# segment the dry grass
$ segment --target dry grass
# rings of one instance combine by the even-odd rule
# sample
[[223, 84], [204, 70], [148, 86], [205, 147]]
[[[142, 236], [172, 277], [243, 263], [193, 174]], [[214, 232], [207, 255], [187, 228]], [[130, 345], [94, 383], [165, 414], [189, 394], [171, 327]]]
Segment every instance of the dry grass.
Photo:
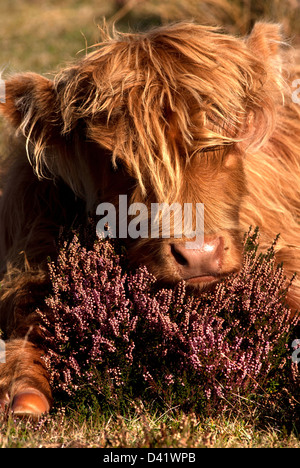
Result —
[[107, 448], [175, 448], [179, 449], [192, 448], [300, 448], [300, 442], [296, 435], [277, 430], [271, 427], [265, 430], [258, 430], [253, 423], [244, 421], [233, 416], [202, 420], [192, 414], [187, 416], [174, 412], [162, 415], [154, 415], [147, 411], [139, 411], [128, 417], [113, 415], [104, 417], [98, 415], [82, 420], [79, 414], [74, 413], [72, 417], [66, 416], [63, 411], [59, 412], [54, 416], [49, 416], [38, 422], [27, 420], [0, 419], [0, 448], [90, 448], [94, 447]]
[[[122, 8], [117, 1], [97, 0], [9, 0], [0, 2], [0, 70], [4, 71], [4, 77], [16, 72], [33, 71], [44, 74], [53, 72], [78, 54], [84, 54], [86, 47], [98, 41], [97, 24], [101, 24], [104, 15], [110, 22], [115, 21], [121, 29], [126, 30], [128, 26], [142, 28], [147, 25], [163, 23], [173, 20], [193, 18], [201, 22], [224, 24], [230, 31], [246, 34], [255, 20], [265, 18], [282, 22], [287, 33], [294, 35], [295, 41], [299, 36], [300, 13], [299, 2], [295, 0], [252, 1], [248, 0], [177, 0], [131, 0]], [[249, 421], [241, 415], [202, 420], [194, 415], [185, 416], [170, 410], [167, 414], [161, 415], [154, 414], [150, 410], [140, 409], [131, 416], [105, 415], [97, 414], [85, 418], [80, 412], [66, 415], [62, 410], [35, 423], [29, 420], [15, 420], [4, 415], [0, 416], [0, 448], [25, 447], [150, 447], [193, 447], [279, 447], [300, 448], [299, 436], [293, 434], [289, 435], [285, 429], [278, 430], [271, 426], [266, 430], [257, 429], [254, 421]]]

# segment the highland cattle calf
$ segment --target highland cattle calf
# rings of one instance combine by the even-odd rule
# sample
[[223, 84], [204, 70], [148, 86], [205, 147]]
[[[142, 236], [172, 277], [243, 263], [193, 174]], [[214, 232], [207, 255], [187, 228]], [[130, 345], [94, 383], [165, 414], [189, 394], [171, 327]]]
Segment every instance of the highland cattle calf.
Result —
[[[108, 35], [86, 56], [60, 72], [51, 80], [33, 73], [19, 74], [6, 80], [6, 101], [0, 105], [1, 112], [13, 130], [6, 162], [0, 210], [0, 251], [2, 274], [0, 325], [6, 345], [6, 363], [0, 365], [0, 406], [9, 405], [15, 414], [40, 414], [49, 410], [53, 401], [48, 377], [42, 361], [43, 339], [35, 309], [42, 306], [48, 292], [47, 257], [56, 258], [59, 233], [87, 223], [89, 214], [95, 214], [100, 203], [111, 203], [119, 213], [120, 195], [126, 195], [129, 204], [140, 203], [150, 208], [152, 203], [204, 205], [204, 239], [199, 248], [188, 249], [185, 238], [178, 238], [171, 228], [169, 236], [130, 238], [124, 239], [131, 265], [145, 264], [161, 283], [171, 285], [183, 280], [197, 293], [212, 287], [223, 277], [240, 269], [243, 233], [251, 226], [260, 226], [260, 248], [268, 247], [279, 233], [276, 249], [278, 262], [283, 262], [288, 277], [300, 271], [300, 107], [292, 98], [293, 69], [290, 60], [291, 51], [283, 43], [279, 25], [258, 22], [248, 37], [239, 38], [223, 34], [219, 29], [190, 23], [179, 23], [141, 33]], [[289, 305], [295, 310], [300, 306], [300, 282], [296, 278], [288, 296]]]

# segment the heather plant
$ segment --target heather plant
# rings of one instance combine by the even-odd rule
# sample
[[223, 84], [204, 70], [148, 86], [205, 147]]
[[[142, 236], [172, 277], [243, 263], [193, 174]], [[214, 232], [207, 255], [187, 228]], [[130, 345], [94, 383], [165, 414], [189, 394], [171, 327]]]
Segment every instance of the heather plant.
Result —
[[259, 404], [278, 401], [284, 396], [289, 406], [298, 404], [299, 371], [296, 364], [291, 361], [291, 345], [299, 319], [285, 305], [287, 286], [281, 267], [276, 265], [274, 254], [276, 240], [264, 255], [258, 253], [258, 231], [251, 231], [245, 239], [243, 264], [240, 272], [219, 283], [214, 290], [198, 297], [193, 295], [182, 281], [174, 288], [160, 288], [155, 279], [143, 266], [132, 272], [126, 265], [126, 253], [113, 241], [96, 240], [91, 248], [83, 247], [77, 235], [63, 245], [56, 263], [49, 263], [53, 291], [46, 301], [46, 312], [39, 311], [43, 321], [47, 349], [45, 360], [51, 376], [51, 384], [56, 394], [70, 396], [78, 402], [82, 398], [97, 401], [101, 407], [121, 407], [129, 400], [140, 398], [167, 406], [174, 405], [186, 410], [201, 412], [222, 411], [227, 407], [232, 408], [243, 399], [253, 399]]

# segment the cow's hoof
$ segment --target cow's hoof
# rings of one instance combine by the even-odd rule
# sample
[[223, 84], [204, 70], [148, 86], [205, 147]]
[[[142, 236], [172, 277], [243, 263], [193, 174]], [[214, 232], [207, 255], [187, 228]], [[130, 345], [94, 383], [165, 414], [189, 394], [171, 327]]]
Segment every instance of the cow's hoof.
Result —
[[45, 396], [39, 391], [35, 389], [30, 388], [19, 393], [14, 396], [11, 408], [14, 415], [19, 416], [29, 416], [38, 417], [45, 413], [49, 412], [50, 406]]

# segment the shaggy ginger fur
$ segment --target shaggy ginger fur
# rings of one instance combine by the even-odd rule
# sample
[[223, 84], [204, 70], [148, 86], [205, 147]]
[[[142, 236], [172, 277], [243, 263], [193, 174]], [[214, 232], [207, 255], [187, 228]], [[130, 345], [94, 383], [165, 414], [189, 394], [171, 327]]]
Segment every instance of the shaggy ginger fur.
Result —
[[[1, 204], [1, 230], [0, 235], [1, 263], [4, 276], [1, 292], [0, 323], [7, 340], [7, 362], [0, 367], [0, 405], [10, 404], [15, 413], [39, 413], [49, 410], [51, 403], [51, 391], [41, 359], [43, 340], [34, 311], [37, 306], [41, 307], [48, 288], [46, 262], [48, 255], [55, 259], [57, 238], [61, 227], [68, 228], [86, 223], [88, 211], [95, 214], [97, 204], [111, 201], [117, 208], [119, 194], [128, 194], [129, 203], [142, 202], [149, 206], [151, 202], [204, 203], [205, 211], [204, 249], [189, 251], [184, 248], [184, 239], [169, 238], [125, 240], [132, 265], [143, 263], [163, 283], [174, 284], [183, 279], [197, 293], [215, 284], [221, 278], [239, 269], [242, 235], [251, 225], [260, 227], [262, 248], [270, 245], [278, 233], [277, 259], [283, 262], [288, 276], [300, 271], [300, 107], [292, 102], [290, 84], [294, 77], [289, 62], [289, 52], [284, 51], [279, 25], [258, 23], [248, 38], [238, 38], [224, 35], [216, 28], [181, 23], [138, 34], [115, 34], [112, 38], [107, 36], [89, 55], [61, 71], [52, 81], [31, 73], [14, 76], [6, 82], [6, 103], [1, 105], [2, 113], [15, 129]], [[295, 310], [300, 304], [300, 281], [296, 279], [289, 295], [289, 303]]]

